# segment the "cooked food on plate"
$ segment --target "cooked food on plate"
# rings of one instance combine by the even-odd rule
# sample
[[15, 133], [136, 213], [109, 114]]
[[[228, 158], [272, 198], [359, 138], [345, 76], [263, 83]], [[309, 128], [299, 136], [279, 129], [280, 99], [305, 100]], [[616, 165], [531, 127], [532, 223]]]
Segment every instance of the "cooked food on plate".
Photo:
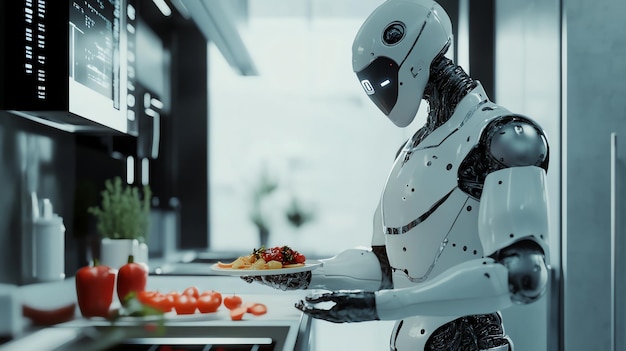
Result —
[[266, 248], [263, 246], [258, 249], [254, 249], [251, 254], [245, 256], [241, 256], [232, 262], [228, 263], [218, 262], [217, 267], [225, 269], [250, 269], [254, 270], [275, 269], [300, 267], [305, 265], [306, 257], [297, 251], [285, 245], [286, 246], [277, 246], [270, 248]]

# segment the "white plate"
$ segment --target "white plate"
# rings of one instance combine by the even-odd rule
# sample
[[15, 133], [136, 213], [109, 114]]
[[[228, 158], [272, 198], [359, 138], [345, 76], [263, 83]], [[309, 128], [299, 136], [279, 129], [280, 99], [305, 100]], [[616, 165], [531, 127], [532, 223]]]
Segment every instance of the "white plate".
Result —
[[278, 275], [297, 273], [309, 271], [313, 270], [317, 268], [321, 265], [321, 262], [313, 260], [309, 260], [302, 266], [290, 268], [270, 269], [240, 269], [220, 268], [217, 263], [212, 265], [211, 268], [212, 272], [220, 275], [243, 276], [255, 276]]

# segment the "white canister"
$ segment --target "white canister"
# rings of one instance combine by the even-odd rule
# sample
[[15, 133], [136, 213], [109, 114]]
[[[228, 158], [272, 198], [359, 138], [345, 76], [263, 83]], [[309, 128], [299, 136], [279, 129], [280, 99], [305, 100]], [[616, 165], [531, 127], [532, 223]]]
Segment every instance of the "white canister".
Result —
[[62, 280], [65, 278], [65, 229], [62, 218], [53, 212], [52, 205], [49, 199], [43, 199], [43, 212], [40, 217], [34, 218], [33, 229], [33, 276], [35, 280], [40, 282]]
[[[129, 255], [133, 255], [136, 258], [139, 250], [139, 241], [135, 239], [119, 239], [101, 238], [100, 259], [100, 264], [105, 265], [117, 270], [128, 262]], [[135, 258], [135, 262], [140, 262], [136, 259]]]

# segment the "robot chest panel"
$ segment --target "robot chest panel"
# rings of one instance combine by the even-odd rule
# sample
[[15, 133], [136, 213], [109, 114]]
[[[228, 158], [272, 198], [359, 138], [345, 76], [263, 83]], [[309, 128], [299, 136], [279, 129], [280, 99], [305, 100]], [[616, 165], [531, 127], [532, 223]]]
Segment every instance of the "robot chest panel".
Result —
[[434, 147], [420, 148], [405, 148], [396, 161], [388, 179], [383, 195], [382, 206], [383, 224], [390, 228], [403, 228], [415, 226], [415, 221], [425, 217], [445, 199], [453, 189], [458, 186], [458, 167], [475, 144], [462, 139], [461, 133], [453, 133], [440, 144]]
[[453, 266], [465, 261], [482, 257], [483, 251], [478, 232], [478, 201], [468, 196], [457, 188], [447, 198], [431, 215], [418, 225], [403, 233], [386, 235], [386, 246], [389, 259], [394, 275], [394, 286], [401, 287], [423, 282], [435, 276]]

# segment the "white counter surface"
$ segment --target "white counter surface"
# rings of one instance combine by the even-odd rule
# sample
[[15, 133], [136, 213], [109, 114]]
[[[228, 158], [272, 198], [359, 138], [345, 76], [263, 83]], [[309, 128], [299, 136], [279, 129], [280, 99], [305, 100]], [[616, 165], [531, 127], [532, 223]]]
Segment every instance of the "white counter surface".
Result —
[[[221, 292], [223, 296], [234, 294], [241, 296], [244, 302], [257, 302], [267, 304], [268, 313], [259, 317], [247, 313], [242, 321], [231, 321], [229, 311], [222, 305], [216, 313], [187, 315], [179, 316], [172, 312], [165, 315], [165, 326], [173, 326], [172, 330], [184, 326], [200, 326], [208, 328], [220, 328], [217, 333], [228, 334], [229, 328], [236, 330], [235, 334], [270, 326], [284, 326], [289, 328], [289, 333], [285, 338], [283, 350], [309, 350], [311, 320], [294, 307], [295, 303], [311, 291], [300, 291], [283, 292], [258, 284], [249, 284], [237, 277], [217, 276], [160, 276], [150, 275], [148, 281], [147, 290], [156, 290], [166, 293], [172, 291], [183, 291], [186, 287], [195, 286], [201, 291], [214, 290]], [[98, 318], [86, 319], [81, 316], [77, 306], [74, 320], [50, 328], [38, 329], [31, 328], [28, 320], [22, 320], [24, 332], [11, 342], [0, 346], [0, 350], [51, 350], [73, 339], [86, 327], [110, 326], [110, 322]], [[73, 277], [66, 280], [52, 283], [33, 284], [20, 287], [19, 301], [37, 308], [50, 309], [63, 306], [76, 301], [75, 283]], [[121, 320], [117, 325], [124, 326], [131, 326], [146, 322], [140, 319], [127, 317]], [[120, 304], [114, 298], [114, 307]]]

